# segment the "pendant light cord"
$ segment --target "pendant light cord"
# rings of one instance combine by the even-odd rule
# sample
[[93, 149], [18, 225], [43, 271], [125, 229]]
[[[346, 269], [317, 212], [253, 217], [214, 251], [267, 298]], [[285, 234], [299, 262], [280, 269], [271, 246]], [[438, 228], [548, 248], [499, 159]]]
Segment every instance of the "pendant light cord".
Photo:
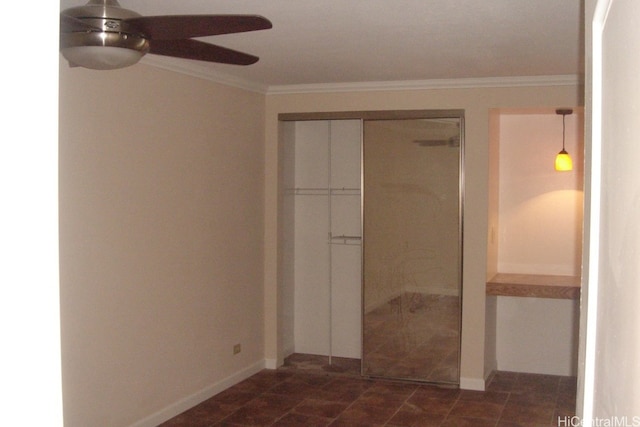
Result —
[[565, 150], [565, 120], [566, 114], [563, 114], [563, 143], [562, 148], [564, 152]]

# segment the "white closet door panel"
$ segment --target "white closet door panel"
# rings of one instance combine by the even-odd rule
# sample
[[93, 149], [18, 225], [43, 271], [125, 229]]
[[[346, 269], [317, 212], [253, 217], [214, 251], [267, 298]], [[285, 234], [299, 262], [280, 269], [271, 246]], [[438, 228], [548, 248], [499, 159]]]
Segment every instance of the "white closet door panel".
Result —
[[332, 245], [332, 254], [332, 351], [334, 356], [340, 357], [361, 358], [361, 318], [362, 314], [361, 303], [361, 246], [345, 245]]
[[329, 125], [329, 121], [304, 121], [296, 123], [295, 168], [295, 185], [299, 188], [326, 188], [328, 185], [328, 151]]
[[331, 202], [331, 219], [332, 235], [335, 236], [343, 235], [356, 236], [360, 236], [361, 232], [361, 222], [360, 205], [361, 201], [359, 196], [333, 196]]
[[295, 208], [295, 291], [294, 328], [295, 352], [311, 354], [328, 354], [329, 349], [330, 323], [329, 301], [330, 303], [329, 271], [328, 218], [327, 219], [328, 201], [327, 196], [297, 196]]
[[[350, 245], [333, 244], [331, 248], [331, 285], [332, 317], [331, 322], [332, 354], [337, 357], [361, 358], [361, 249], [357, 240], [346, 240]], [[361, 185], [361, 136], [362, 132], [360, 120], [337, 120], [331, 122], [331, 188], [336, 189], [359, 189]], [[332, 236], [361, 236], [360, 194], [349, 191], [344, 192], [336, 191], [331, 198], [331, 228]]]
[[331, 186], [334, 188], [360, 188], [361, 178], [360, 170], [361, 158], [361, 120], [335, 120], [331, 122], [331, 167], [332, 181]]

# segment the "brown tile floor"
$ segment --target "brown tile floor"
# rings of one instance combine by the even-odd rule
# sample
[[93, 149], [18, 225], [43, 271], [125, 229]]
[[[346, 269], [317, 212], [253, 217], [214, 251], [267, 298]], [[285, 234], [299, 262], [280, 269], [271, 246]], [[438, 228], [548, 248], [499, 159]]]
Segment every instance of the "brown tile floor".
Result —
[[162, 427], [177, 426], [201, 427], [218, 426], [351, 426], [472, 426], [477, 427], [558, 426], [557, 417], [574, 415], [576, 386], [575, 378], [524, 373], [496, 372], [485, 392], [470, 391], [424, 384], [363, 379], [354, 373], [354, 363], [335, 363], [333, 369], [320, 368], [311, 361], [301, 358], [278, 370], [264, 370], [165, 423]]

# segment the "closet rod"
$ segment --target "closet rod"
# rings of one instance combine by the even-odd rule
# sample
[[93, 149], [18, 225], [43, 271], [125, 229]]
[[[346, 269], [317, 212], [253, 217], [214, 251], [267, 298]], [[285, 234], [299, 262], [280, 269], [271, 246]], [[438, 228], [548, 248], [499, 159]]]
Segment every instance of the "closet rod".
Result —
[[355, 191], [360, 192], [360, 188], [339, 187], [333, 187], [329, 189], [331, 190], [329, 191]]
[[328, 242], [332, 245], [361, 246], [361, 236], [347, 235], [339, 235], [337, 236], [330, 236], [330, 241]]
[[310, 187], [298, 187], [294, 188], [285, 190], [290, 193], [300, 194], [307, 195], [327, 195], [329, 192], [333, 195], [360, 195], [360, 188], [349, 188], [345, 187], [335, 188], [328, 187], [324, 188]]
[[361, 236], [351, 235], [339, 235], [333, 236], [332, 234], [331, 239], [351, 240], [361, 240]]

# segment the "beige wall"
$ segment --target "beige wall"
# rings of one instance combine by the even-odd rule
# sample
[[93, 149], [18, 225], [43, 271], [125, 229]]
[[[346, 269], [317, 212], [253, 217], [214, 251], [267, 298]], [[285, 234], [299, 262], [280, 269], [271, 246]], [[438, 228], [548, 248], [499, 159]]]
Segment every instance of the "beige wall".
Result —
[[[194, 404], [263, 366], [263, 254], [264, 96], [141, 65], [122, 70], [103, 72], [69, 68], [63, 63], [60, 72], [60, 221], [62, 338], [65, 426], [152, 425]], [[241, 342], [243, 352], [233, 357], [232, 346]]]
[[566, 149], [572, 157], [575, 166], [572, 171], [558, 172], [554, 169], [555, 156], [562, 146], [562, 117], [553, 111], [528, 112], [521, 110], [514, 113], [505, 112], [500, 116], [499, 219], [497, 236], [499, 241], [498, 260], [498, 272], [506, 273], [580, 275], [582, 251], [582, 232], [584, 156], [583, 114], [580, 108], [566, 118]]
[[265, 221], [266, 242], [265, 265], [265, 357], [272, 363], [281, 362], [282, 350], [278, 344], [278, 253], [274, 250], [278, 244], [278, 175], [280, 167], [278, 161], [278, 113], [411, 109], [465, 109], [465, 178], [466, 184], [464, 230], [462, 352], [461, 383], [467, 388], [480, 388], [484, 386], [485, 302], [485, 285], [487, 270], [488, 176], [489, 148], [489, 113], [492, 108], [554, 107], [580, 104], [581, 87], [568, 85], [563, 86], [533, 87], [413, 90], [294, 94], [273, 94], [267, 96], [266, 122]]

